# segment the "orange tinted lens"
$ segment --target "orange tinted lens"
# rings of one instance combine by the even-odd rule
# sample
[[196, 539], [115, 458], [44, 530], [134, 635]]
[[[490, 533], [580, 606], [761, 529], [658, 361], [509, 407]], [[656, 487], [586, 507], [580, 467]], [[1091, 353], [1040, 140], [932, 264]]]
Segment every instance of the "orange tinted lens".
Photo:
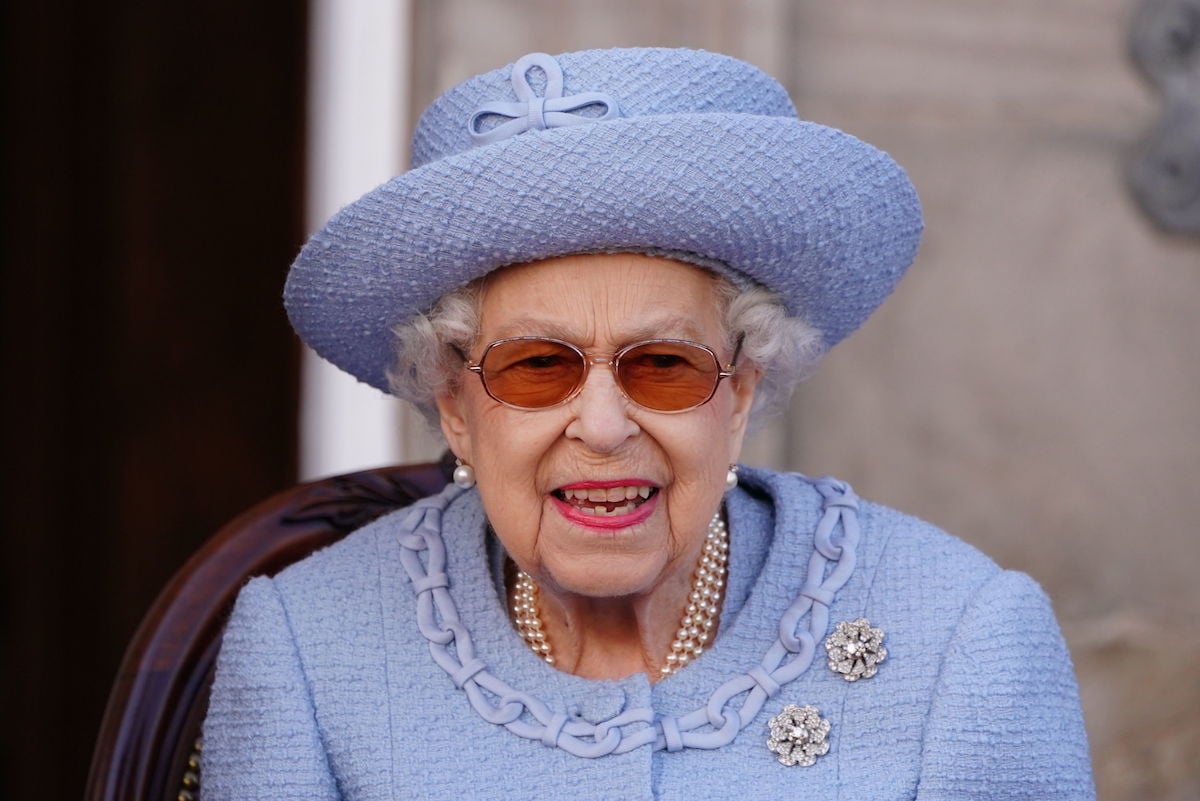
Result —
[[625, 394], [636, 403], [650, 409], [662, 411], [681, 411], [703, 404], [711, 398], [717, 385], [720, 368], [714, 354], [702, 347], [690, 343], [663, 341], [636, 345], [620, 355], [617, 367], [617, 378]]
[[564, 401], [574, 392], [583, 377], [585, 364], [582, 355], [564, 343], [540, 339], [515, 339], [495, 343], [488, 348], [481, 361], [485, 389], [497, 400], [517, 407], [531, 409], [552, 406]]

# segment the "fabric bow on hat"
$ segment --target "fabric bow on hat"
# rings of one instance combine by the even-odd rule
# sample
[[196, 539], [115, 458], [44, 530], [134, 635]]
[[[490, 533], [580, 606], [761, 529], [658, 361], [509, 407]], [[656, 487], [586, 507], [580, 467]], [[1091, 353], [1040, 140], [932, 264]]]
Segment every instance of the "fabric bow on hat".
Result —
[[[554, 58], [544, 53], [533, 53], [524, 56], [514, 64], [511, 75], [511, 83], [519, 102], [489, 102], [482, 105], [468, 120], [468, 128], [471, 136], [477, 145], [490, 144], [532, 130], [540, 130], [606, 120], [621, 116], [616, 102], [610, 95], [600, 92], [586, 92], [563, 97], [564, 78], [561, 68]], [[537, 97], [529, 81], [529, 73], [534, 68], [542, 69], [546, 80], [544, 96]], [[508, 118], [506, 122], [486, 130], [481, 129], [482, 122], [491, 115]], [[586, 115], [581, 113], [585, 108], [603, 106], [605, 111], [599, 115]]]

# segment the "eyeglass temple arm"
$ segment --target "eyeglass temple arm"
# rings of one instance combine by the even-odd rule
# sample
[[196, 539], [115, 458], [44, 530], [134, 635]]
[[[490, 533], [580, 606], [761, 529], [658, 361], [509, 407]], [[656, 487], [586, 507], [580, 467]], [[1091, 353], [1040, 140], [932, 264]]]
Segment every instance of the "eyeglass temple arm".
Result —
[[482, 369], [481, 365], [470, 360], [468, 356], [456, 345], [452, 343], [448, 343], [448, 347], [452, 350], [462, 359], [464, 368], [475, 373], [481, 373]]
[[737, 362], [739, 357], [744, 343], [744, 334], [740, 334], [738, 338], [735, 350], [729, 363], [719, 371], [719, 379], [730, 377], [736, 374]]

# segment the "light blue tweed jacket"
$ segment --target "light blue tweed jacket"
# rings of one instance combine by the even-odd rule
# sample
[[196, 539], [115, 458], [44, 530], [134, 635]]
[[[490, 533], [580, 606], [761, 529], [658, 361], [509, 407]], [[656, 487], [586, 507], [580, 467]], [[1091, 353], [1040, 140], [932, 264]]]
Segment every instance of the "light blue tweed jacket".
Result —
[[[856, 499], [841, 485], [795, 475], [743, 469], [741, 486], [727, 495], [732, 558], [719, 638], [700, 660], [653, 686], [642, 675], [601, 683], [559, 672], [534, 657], [508, 623], [497, 567], [503, 557], [488, 530], [477, 493], [451, 489], [431, 502], [434, 512], [395, 512], [274, 577], [253, 579], [243, 590], [226, 632], [204, 732], [202, 783], [205, 801], [232, 799], [717, 799], [844, 799], [848, 800], [1092, 799], [1094, 792], [1074, 673], [1047, 598], [1029, 577], [1000, 569], [973, 548], [915, 519]], [[837, 622], [861, 617], [884, 630], [888, 656], [874, 677], [849, 683], [828, 667], [821, 639]], [[828, 751], [809, 767], [782, 765], [767, 747], [768, 721], [787, 704], [812, 705], [829, 722]], [[607, 754], [592, 758], [572, 754], [589, 749]]]

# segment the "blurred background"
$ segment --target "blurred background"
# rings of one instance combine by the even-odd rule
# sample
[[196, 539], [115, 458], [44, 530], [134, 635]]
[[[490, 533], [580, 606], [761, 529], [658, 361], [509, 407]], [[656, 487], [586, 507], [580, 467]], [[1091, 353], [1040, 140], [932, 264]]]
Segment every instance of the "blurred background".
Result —
[[[844, 477], [864, 496], [927, 518], [1041, 582], [1053, 599], [1079, 672], [1101, 801], [1200, 799], [1200, 537], [1200, 357], [1200, 235], [1166, 232], [1141, 210], [1129, 187], [1130, 166], [1170, 106], [1200, 84], [1156, 85], [1130, 58], [1130, 33], [1146, 4], [1138, 0], [606, 0], [347, 0], [145, 3], [53, 1], [6, 5], [0, 13], [0, 56], [7, 123], [3, 127], [3, 567], [0, 583], [0, 798], [72, 799], [80, 795], [105, 699], [126, 643], [151, 600], [192, 550], [236, 512], [298, 478], [438, 453], [417, 422], [374, 396], [339, 385], [300, 353], [278, 302], [283, 277], [304, 236], [340, 205], [401, 170], [414, 115], [445, 87], [530, 52], [618, 45], [696, 46], [745, 58], [782, 80], [803, 116], [844, 129], [889, 151], [909, 170], [926, 206], [927, 234], [917, 262], [894, 296], [797, 394], [790, 413], [755, 436], [743, 461]], [[1176, 2], [1185, 11], [1169, 42], [1200, 74], [1200, 4]], [[1200, 162], [1183, 161], [1174, 178], [1200, 175]]]

